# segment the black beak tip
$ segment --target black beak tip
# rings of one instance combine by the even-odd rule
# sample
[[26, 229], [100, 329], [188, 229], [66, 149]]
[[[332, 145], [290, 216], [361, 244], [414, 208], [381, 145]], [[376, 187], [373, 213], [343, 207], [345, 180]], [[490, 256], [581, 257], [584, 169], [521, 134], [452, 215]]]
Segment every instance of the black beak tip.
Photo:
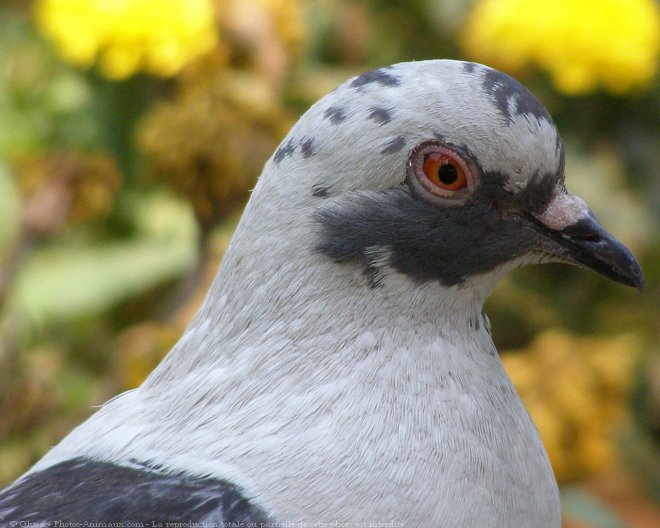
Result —
[[593, 259], [591, 263], [594, 270], [622, 284], [636, 288], [643, 293], [644, 289], [644, 276], [640, 265], [627, 247], [603, 230], [604, 234], [601, 244], [597, 244], [598, 250], [592, 252], [589, 256]]
[[589, 216], [562, 231], [563, 244], [573, 259], [578, 263], [597, 272], [610, 279], [625, 285], [632, 286], [643, 292], [644, 288], [644, 277], [640, 265], [629, 250], [602, 227], [593, 216]]
[[627, 276], [630, 280], [629, 285], [633, 286], [643, 293], [645, 286], [643, 273], [639, 264], [632, 256], [631, 261]]

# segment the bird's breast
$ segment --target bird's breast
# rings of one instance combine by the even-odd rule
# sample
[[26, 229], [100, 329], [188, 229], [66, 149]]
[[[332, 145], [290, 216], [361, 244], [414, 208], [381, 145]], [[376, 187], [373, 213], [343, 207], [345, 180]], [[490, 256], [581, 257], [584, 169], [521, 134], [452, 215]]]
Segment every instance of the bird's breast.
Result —
[[278, 518], [351, 522], [394, 522], [406, 526], [510, 526], [559, 527], [558, 488], [536, 430], [503, 369], [488, 337], [484, 336], [463, 347], [441, 340], [424, 348], [404, 346], [377, 354], [364, 354], [360, 363], [340, 377], [307, 387], [298, 404], [279, 409], [287, 418], [288, 429], [278, 431], [269, 452], [280, 453], [286, 449], [290, 455], [278, 461], [268, 457], [268, 449], [253, 470], [263, 475], [274, 462], [273, 478], [261, 490], [266, 505], [273, 505]]

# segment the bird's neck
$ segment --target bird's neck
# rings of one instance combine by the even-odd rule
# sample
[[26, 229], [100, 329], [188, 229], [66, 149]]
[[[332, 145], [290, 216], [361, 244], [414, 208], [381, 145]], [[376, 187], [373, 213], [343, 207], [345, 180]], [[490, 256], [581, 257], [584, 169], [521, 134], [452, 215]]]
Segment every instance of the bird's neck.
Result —
[[[298, 351], [308, 349], [326, 353], [342, 350], [350, 350], [367, 335], [382, 335], [389, 347], [405, 346], [414, 341], [421, 347], [440, 340], [455, 344], [478, 335], [481, 340], [487, 323], [483, 310], [483, 302], [494, 280], [486, 276], [480, 284], [460, 285], [446, 288], [436, 282], [418, 284], [402, 274], [388, 273], [378, 286], [371, 285], [367, 276], [357, 266], [336, 264], [319, 255], [309, 255], [308, 259], [285, 259], [290, 250], [283, 244], [277, 244], [277, 248], [268, 255], [233, 253], [228, 254], [204, 304], [178, 344], [149, 378], [147, 385], [179, 380], [182, 375], [195, 371], [200, 375], [238, 360], [256, 348], [270, 350], [270, 358], [251, 358], [261, 364], [270, 360], [293, 365], [306, 360]], [[345, 362], [350, 363], [350, 354], [346, 353]], [[274, 374], [264, 370], [263, 376]], [[327, 375], [335, 375], [329, 369]]]
[[[188, 372], [204, 373], [220, 368], [257, 347], [268, 344], [281, 362], [294, 363], [299, 360], [296, 345], [304, 342], [312, 349], [338, 350], [366, 334], [387, 331], [389, 347], [408, 342], [413, 334], [430, 343], [438, 339], [456, 342], [483, 329], [482, 305], [493, 287], [510, 269], [504, 266], [488, 274], [468, 279], [464, 283], [446, 287], [436, 281], [421, 283], [385, 268], [377, 286], [373, 285], [361, 266], [355, 263], [338, 264], [315, 250], [319, 243], [319, 227], [314, 215], [319, 201], [308, 192], [287, 192], [287, 175], [268, 163], [242, 217], [204, 304], [180, 341], [146, 382], [147, 387], [168, 380], [175, 382]], [[277, 204], [287, 203], [284, 209]]]

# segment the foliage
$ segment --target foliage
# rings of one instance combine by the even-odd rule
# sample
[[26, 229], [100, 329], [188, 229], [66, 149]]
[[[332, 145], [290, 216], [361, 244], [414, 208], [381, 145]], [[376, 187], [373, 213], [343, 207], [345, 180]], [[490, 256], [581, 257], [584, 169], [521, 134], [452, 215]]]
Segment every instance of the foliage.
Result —
[[502, 283], [488, 304], [495, 339], [506, 367], [540, 428], [559, 478], [573, 482], [606, 472], [627, 460], [649, 484], [658, 483], [658, 467], [638, 460], [657, 458], [660, 426], [657, 355], [660, 296], [660, 198], [658, 125], [658, 8], [652, 0], [563, 1], [468, 0], [204, 0], [168, 2], [168, 10], [152, 0], [104, 2], [97, 0], [35, 0], [30, 10], [23, 1], [0, 7], [0, 313], [0, 483], [12, 480], [102, 401], [122, 390], [135, 387], [167, 352], [200, 304], [241, 209], [263, 165], [300, 112], [347, 77], [369, 68], [396, 61], [446, 57], [485, 61], [523, 79], [550, 109], [567, 143], [568, 185], [587, 199], [598, 216], [640, 257], [648, 282], [643, 296], [580, 270], [558, 266], [521, 270]]
[[[138, 131], [138, 145], [149, 162], [148, 179], [166, 183], [190, 202], [203, 229], [209, 229], [247, 199], [247, 191], [254, 183], [261, 170], [263, 162], [275, 149], [293, 121], [274, 97], [267, 84], [261, 78], [226, 72], [208, 75], [203, 67], [180, 81], [177, 94], [171, 101], [157, 105], [145, 117]], [[214, 178], [221, 173], [224, 178]]]

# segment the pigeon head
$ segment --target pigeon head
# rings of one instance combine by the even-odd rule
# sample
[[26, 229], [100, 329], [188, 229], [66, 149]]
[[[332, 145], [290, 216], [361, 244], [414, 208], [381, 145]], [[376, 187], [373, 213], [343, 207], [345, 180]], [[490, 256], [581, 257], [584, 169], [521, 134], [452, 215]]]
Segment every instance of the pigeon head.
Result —
[[436, 281], [448, 288], [494, 272], [497, 279], [502, 273], [522, 264], [559, 261], [588, 267], [618, 282], [641, 287], [643, 279], [639, 265], [625, 247], [602, 228], [584, 201], [567, 191], [564, 184], [564, 148], [556, 128], [546, 109], [524, 86], [503, 73], [475, 63], [443, 60], [404, 63], [368, 72], [350, 80], [316, 103], [299, 121], [270, 160], [272, 170], [264, 173], [265, 186], [277, 174], [277, 187], [294, 192], [319, 227], [314, 251], [338, 263], [361, 265], [371, 286], [380, 286], [392, 270], [419, 282]]

